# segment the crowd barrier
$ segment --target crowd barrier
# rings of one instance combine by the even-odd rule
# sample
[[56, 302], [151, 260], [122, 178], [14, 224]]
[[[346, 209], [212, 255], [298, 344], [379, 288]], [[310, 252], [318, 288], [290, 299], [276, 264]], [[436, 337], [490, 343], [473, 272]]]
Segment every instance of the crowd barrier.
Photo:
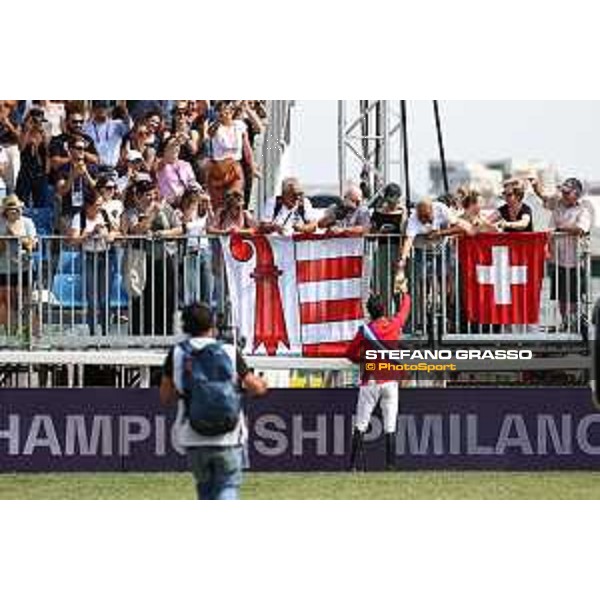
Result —
[[[92, 347], [127, 348], [164, 348], [171, 344], [178, 333], [178, 312], [186, 304], [196, 299], [211, 303], [227, 325], [231, 314], [224, 262], [218, 237], [163, 239], [155, 237], [126, 237], [105, 245], [101, 240], [89, 239], [82, 248], [62, 236], [41, 236], [33, 252], [27, 252], [18, 238], [0, 237], [0, 345], [5, 348], [55, 348], [66, 349]], [[413, 251], [407, 274], [413, 299], [413, 308], [406, 329], [406, 335], [417, 339], [486, 341], [513, 336], [549, 340], [586, 340], [591, 309], [591, 278], [589, 249], [586, 238], [567, 239], [564, 234], [556, 234], [554, 243], [571, 243], [577, 264], [561, 284], [558, 265], [546, 260], [543, 274], [539, 323], [525, 325], [486, 326], [467, 321], [462, 305], [461, 276], [456, 239], [422, 245]], [[402, 237], [393, 235], [368, 235], [365, 240], [365, 275], [369, 280], [368, 288], [382, 295], [390, 313], [395, 307], [394, 274]], [[567, 308], [559, 299], [566, 296], [569, 300]], [[528, 244], [527, 234], [522, 234], [522, 244]]]

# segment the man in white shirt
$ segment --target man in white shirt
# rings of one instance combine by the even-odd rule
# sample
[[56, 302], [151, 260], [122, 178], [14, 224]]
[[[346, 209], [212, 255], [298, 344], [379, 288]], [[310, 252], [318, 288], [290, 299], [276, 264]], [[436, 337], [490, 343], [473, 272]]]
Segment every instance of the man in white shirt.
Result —
[[282, 181], [282, 191], [280, 196], [268, 200], [265, 206], [265, 216], [264, 221], [261, 225], [261, 230], [268, 233], [275, 232], [286, 235], [290, 235], [296, 232], [310, 233], [315, 231], [317, 227], [316, 221], [313, 217], [313, 208], [310, 200], [306, 198], [300, 182], [297, 178], [291, 177]]
[[92, 101], [92, 119], [87, 122], [83, 128], [84, 133], [92, 138], [100, 159], [100, 165], [107, 167], [114, 168], [117, 164], [119, 160], [120, 150], [123, 139], [129, 131], [129, 125], [121, 120], [116, 120], [109, 117], [109, 105], [107, 101], [99, 100]]
[[426, 198], [419, 201], [409, 217], [398, 263], [398, 280], [405, 279], [404, 272], [414, 246], [415, 250], [411, 267], [411, 277], [413, 281], [414, 299], [414, 322], [418, 328], [424, 328], [428, 315], [428, 309], [425, 303], [430, 291], [434, 294], [441, 290], [443, 281], [442, 274], [446, 273], [445, 279], [447, 300], [448, 312], [452, 315], [451, 306], [454, 296], [454, 288], [452, 258], [448, 246], [444, 244], [447, 237], [464, 232], [472, 234], [472, 226], [460, 218], [443, 203]]
[[216, 435], [201, 435], [192, 426], [188, 417], [188, 405], [186, 400], [191, 391], [185, 389], [191, 361], [198, 360], [191, 357], [190, 353], [212, 352], [215, 361], [223, 361], [222, 352], [227, 353], [234, 383], [241, 385], [251, 396], [261, 396], [267, 392], [266, 383], [250, 371], [240, 353], [231, 344], [220, 344], [216, 339], [215, 316], [207, 304], [193, 304], [184, 309], [182, 314], [183, 330], [189, 339], [173, 347], [166, 358], [160, 389], [161, 403], [165, 406], [178, 402], [175, 432], [177, 443], [185, 448], [196, 485], [199, 500], [236, 500], [242, 480], [243, 450], [248, 434], [244, 416], [241, 411], [236, 424], [230, 431]]
[[404, 269], [416, 239], [421, 236], [421, 240], [425, 242], [432, 242], [463, 232], [469, 233], [471, 229], [468, 223], [459, 218], [443, 203], [424, 198], [418, 202], [410, 216], [406, 227], [405, 240], [402, 247], [399, 259], [399, 268]]
[[587, 290], [587, 283], [583, 257], [593, 220], [592, 210], [588, 202], [583, 199], [584, 189], [582, 182], [574, 177], [563, 181], [556, 194], [545, 194], [537, 180], [532, 180], [532, 187], [537, 196], [542, 199], [545, 208], [551, 212], [549, 228], [554, 231], [551, 241], [551, 258], [548, 266], [551, 282], [551, 300], [558, 300], [563, 326], [568, 330], [577, 331], [580, 324], [583, 330], [583, 324], [578, 322], [577, 309], [580, 304], [582, 296]]

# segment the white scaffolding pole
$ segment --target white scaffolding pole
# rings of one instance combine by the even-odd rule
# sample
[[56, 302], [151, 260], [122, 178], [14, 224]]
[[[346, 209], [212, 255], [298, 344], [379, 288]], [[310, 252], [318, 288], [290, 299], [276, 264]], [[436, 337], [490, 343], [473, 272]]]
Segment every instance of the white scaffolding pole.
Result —
[[405, 182], [403, 136], [401, 100], [364, 100], [360, 101], [338, 101], [338, 170], [340, 190], [350, 181], [360, 182], [370, 204], [378, 198], [386, 184], [393, 181], [399, 183]]

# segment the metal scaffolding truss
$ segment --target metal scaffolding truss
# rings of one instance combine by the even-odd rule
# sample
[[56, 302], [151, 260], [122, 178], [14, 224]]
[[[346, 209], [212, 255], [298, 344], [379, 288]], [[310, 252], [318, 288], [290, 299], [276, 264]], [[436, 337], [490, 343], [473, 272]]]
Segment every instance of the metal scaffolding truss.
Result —
[[[368, 100], [346, 101], [340, 100], [338, 104], [338, 169], [340, 192], [348, 181], [359, 181], [366, 199], [371, 204], [378, 199], [387, 183], [394, 182], [401, 184], [407, 201], [411, 203], [410, 168], [410, 154], [406, 100]], [[436, 128], [438, 146], [444, 177], [446, 172], [446, 164], [438, 100], [433, 100], [434, 124]], [[445, 177], [445, 188], [447, 192], [447, 182]]]
[[261, 137], [257, 142], [255, 152], [255, 163], [260, 166], [262, 175], [255, 187], [254, 209], [257, 216], [261, 218], [266, 200], [277, 193], [280, 182], [283, 157], [291, 143], [291, 110], [294, 105], [294, 101], [286, 100], [267, 101], [267, 112], [269, 116], [267, 126]]

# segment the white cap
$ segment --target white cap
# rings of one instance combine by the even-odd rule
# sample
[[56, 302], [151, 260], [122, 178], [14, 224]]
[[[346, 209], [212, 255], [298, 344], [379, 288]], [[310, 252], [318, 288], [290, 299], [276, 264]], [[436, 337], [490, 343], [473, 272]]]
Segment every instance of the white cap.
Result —
[[129, 150], [127, 154], [127, 160], [128, 162], [132, 162], [140, 160], [143, 160], [143, 156], [142, 153], [136, 150]]

